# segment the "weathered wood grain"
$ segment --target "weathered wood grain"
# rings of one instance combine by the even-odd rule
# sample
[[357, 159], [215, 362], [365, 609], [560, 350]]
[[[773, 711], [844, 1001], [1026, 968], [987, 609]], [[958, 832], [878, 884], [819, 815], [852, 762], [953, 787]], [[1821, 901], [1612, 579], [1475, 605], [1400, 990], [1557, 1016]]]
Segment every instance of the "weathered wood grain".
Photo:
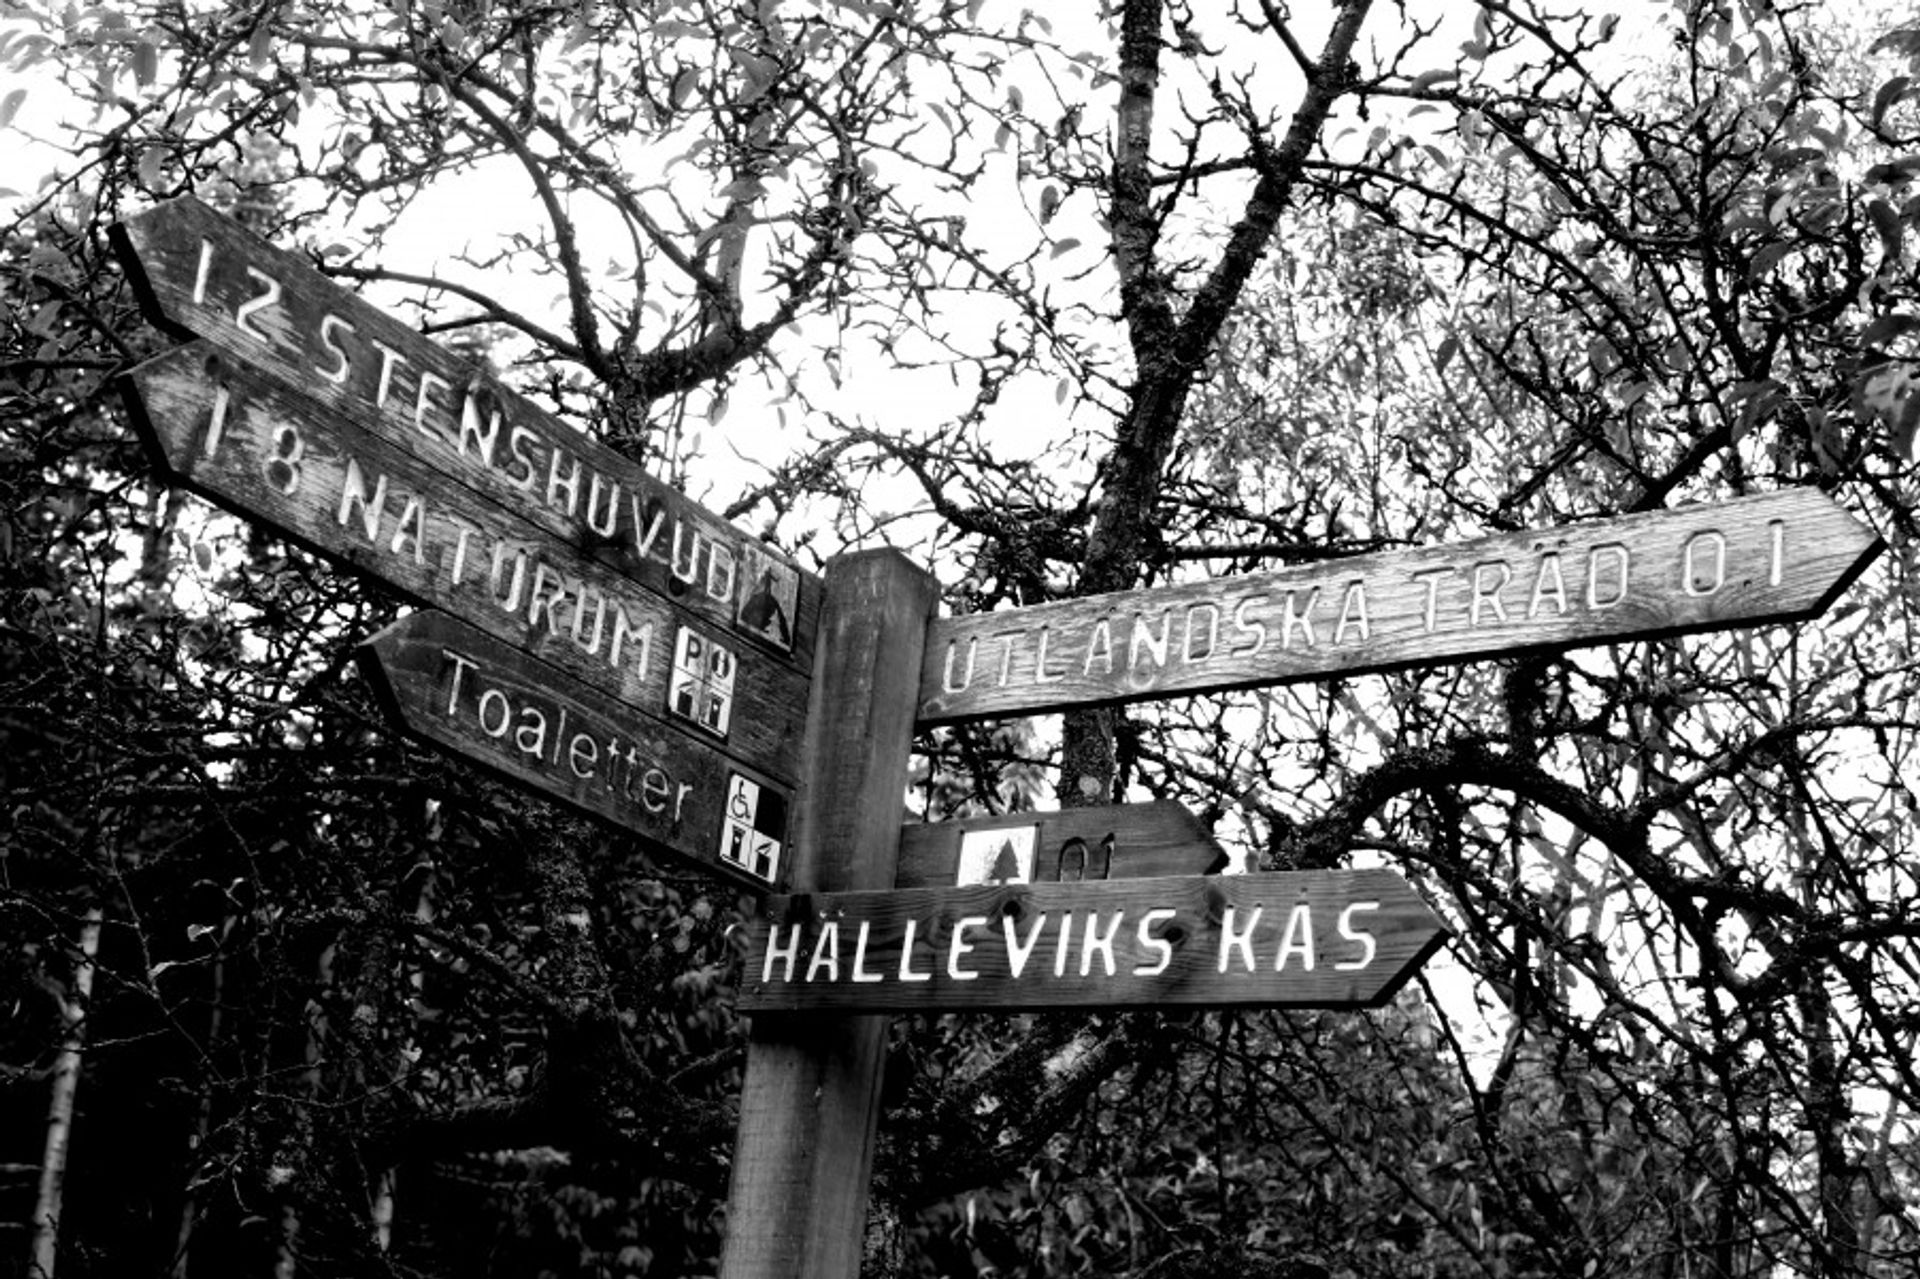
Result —
[[1043, 813], [1025, 813], [906, 825], [902, 831], [895, 888], [955, 886], [963, 840], [975, 833], [1035, 830], [1033, 881], [1120, 879], [1209, 874], [1223, 869], [1228, 856], [1194, 815], [1178, 802], [1164, 800], [1122, 805], [1084, 807]]
[[[845, 1279], [858, 1273], [884, 1061], [886, 1022], [880, 1016], [764, 1015], [752, 1019], [720, 1274], [723, 1279]], [[938, 600], [934, 580], [893, 552], [870, 552], [836, 559], [828, 567], [795, 833], [794, 884], [815, 891], [884, 887], [893, 883], [913, 723], [913, 693], [926, 627]]]
[[764, 893], [787, 883], [791, 789], [748, 769], [683, 730], [620, 704], [579, 680], [446, 614], [429, 611], [405, 617], [365, 642], [355, 656], [393, 721], [410, 736], [494, 772], [545, 798], [557, 800], [643, 839], [657, 849]]
[[733, 713], [723, 734], [673, 713], [675, 638], [688, 628], [712, 644], [717, 628], [564, 546], [474, 490], [449, 482], [429, 465], [221, 352], [194, 343], [150, 360], [123, 376], [121, 387], [137, 427], [166, 467], [191, 488], [350, 568], [378, 578], [418, 601], [448, 611], [711, 747], [789, 786], [796, 780], [808, 676], [750, 645], [734, 644]]
[[819, 579], [689, 499], [606, 445], [573, 429], [501, 384], [485, 367], [445, 348], [335, 283], [298, 255], [278, 249], [192, 197], [180, 197], [114, 226], [110, 237], [148, 317], [177, 336], [199, 338], [431, 465], [437, 472], [485, 494], [564, 544], [808, 672], [819, 605]]
[[1310, 566], [936, 620], [931, 629], [918, 691], [921, 725], [1371, 672], [1818, 616], [1881, 550], [1881, 540], [1816, 489], [1795, 489], [1713, 505], [1639, 514], [1554, 529], [1495, 536], [1468, 542], [1361, 556]]
[[738, 1005], [743, 1011], [942, 1012], [1174, 1006], [1367, 1007], [1385, 1002], [1445, 939], [1446, 929], [1399, 875], [1386, 870], [1350, 870], [814, 894], [767, 898], [762, 917], [743, 929], [744, 969]]

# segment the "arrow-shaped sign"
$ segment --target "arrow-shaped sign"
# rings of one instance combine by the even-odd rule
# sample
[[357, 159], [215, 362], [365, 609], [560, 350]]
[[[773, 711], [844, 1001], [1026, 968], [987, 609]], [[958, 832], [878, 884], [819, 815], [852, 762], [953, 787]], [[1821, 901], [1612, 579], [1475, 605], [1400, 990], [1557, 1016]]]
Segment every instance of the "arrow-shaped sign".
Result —
[[1136, 1006], [1270, 1006], [1336, 1008], [1375, 1006], [1388, 1000], [1445, 939], [1446, 929], [1398, 874], [1378, 869], [1276, 873], [804, 895], [768, 898], [764, 915], [740, 930], [744, 961], [738, 1004], [742, 1011], [935, 1012]]
[[790, 789], [672, 727], [612, 701], [589, 685], [444, 614], [423, 611], [402, 619], [364, 643], [356, 656], [394, 722], [410, 735], [641, 837], [675, 856], [741, 879], [761, 891], [784, 882]]
[[419, 459], [325, 411], [252, 368], [197, 343], [161, 355], [124, 375], [121, 386], [138, 428], [168, 468], [196, 490], [349, 567], [378, 577], [418, 600], [459, 615], [488, 633], [550, 663], [628, 707], [683, 729], [684, 735], [789, 785], [796, 775], [809, 680], [789, 664], [714, 636], [719, 629], [677, 611], [665, 599], [569, 549], [470, 489], [447, 483]]
[[818, 620], [819, 580], [652, 476], [615, 450], [571, 428], [497, 382], [487, 371], [342, 288], [297, 255], [278, 249], [191, 197], [180, 197], [112, 227], [113, 244], [148, 318], [178, 336], [203, 338], [238, 364], [254, 366], [313, 404], [423, 461], [444, 479], [484, 494], [578, 553], [592, 558], [810, 676], [812, 634]]
[[937, 620], [931, 624], [919, 692], [920, 725], [1346, 675], [1818, 616], [1881, 550], [1881, 540], [1816, 489], [1796, 489], [1714, 505], [1637, 514], [1550, 530], [1498, 535], [1466, 543], [1366, 555], [1284, 570]]
[[940, 887], [1008, 881], [1059, 882], [1210, 874], [1224, 869], [1229, 857], [1199, 820], [1178, 801], [1159, 801], [958, 819], [903, 826], [895, 882], [897, 888]]

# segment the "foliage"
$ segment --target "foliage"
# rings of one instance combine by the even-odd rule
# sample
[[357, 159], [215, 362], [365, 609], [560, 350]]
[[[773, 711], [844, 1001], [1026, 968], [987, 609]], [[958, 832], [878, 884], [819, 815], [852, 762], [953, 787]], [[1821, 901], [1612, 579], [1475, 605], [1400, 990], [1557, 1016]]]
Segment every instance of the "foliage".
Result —
[[888, 543], [936, 567], [954, 609], [983, 610], [1815, 484], [1887, 539], [1883, 560], [1819, 621], [942, 730], [921, 739], [909, 809], [923, 818], [1150, 795], [1183, 799], [1250, 863], [1307, 867], [1386, 861], [1407, 873], [1457, 933], [1427, 982], [1376, 1013], [901, 1018], [894, 1026], [874, 1213], [899, 1245], [869, 1270], [910, 1275], [1898, 1275], [1920, 1259], [1913, 747], [1920, 33], [1837, 6], [1673, 0], [1636, 22], [1496, 0], [1437, 17], [1428, 6], [1120, 3], [1071, 14], [970, 3], [325, 3], [8, 8], [0, 28], [0, 128], [54, 136], [73, 157], [12, 205], [0, 247], [0, 962], [10, 1015], [0, 1036], [0, 1220], [28, 1219], [52, 1062], [87, 911], [105, 914], [64, 1213], [60, 1273], [703, 1274], [714, 1266], [744, 1036], [729, 1007], [731, 892], [386, 735], [348, 658], [395, 602], [161, 484], [127, 431], [111, 376], [160, 348], [106, 250], [104, 227], [152, 201], [192, 190], [442, 338], [492, 359], [532, 395], [807, 560]]

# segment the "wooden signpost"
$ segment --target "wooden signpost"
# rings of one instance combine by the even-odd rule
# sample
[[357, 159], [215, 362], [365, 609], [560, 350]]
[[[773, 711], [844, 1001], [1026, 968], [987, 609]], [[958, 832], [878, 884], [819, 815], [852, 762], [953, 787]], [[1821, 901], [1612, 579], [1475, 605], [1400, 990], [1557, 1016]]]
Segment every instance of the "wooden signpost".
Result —
[[1122, 805], [901, 827], [908, 747], [916, 726], [1422, 665], [1818, 615], [1867, 565], [1880, 542], [1812, 489], [1000, 613], [936, 619], [933, 579], [888, 551], [841, 556], [819, 580], [423, 336], [197, 202], [183, 197], [115, 227], [114, 244], [148, 316], [190, 343], [126, 373], [121, 384], [137, 427], [167, 471], [210, 498], [440, 611], [411, 615], [365, 643], [360, 661], [405, 732], [642, 837], [666, 852], [775, 896], [736, 938], [745, 958], [739, 1008], [753, 1014], [721, 1274], [728, 1279], [842, 1279], [858, 1267], [888, 1012], [1171, 1006], [1367, 1007], [1389, 999], [1444, 940], [1444, 927], [1396, 873], [1377, 869], [1221, 876], [1223, 850], [1179, 804]]
[[[120, 382], [133, 419], [155, 456], [181, 483], [325, 556], [465, 621], [488, 637], [451, 644], [439, 623], [409, 620], [369, 651], [367, 665], [386, 674], [390, 706], [413, 735], [485, 764], [538, 792], [634, 827], [666, 850], [766, 889], [784, 886], [785, 819], [796, 780], [820, 602], [820, 580], [656, 480], [615, 451], [561, 424], [465, 361], [191, 198], [181, 198], [115, 227], [113, 240], [150, 318], [191, 342], [129, 371]], [[622, 751], [622, 766], [587, 757], [578, 725], [592, 720], [603, 752]], [[460, 654], [432, 666], [420, 653], [438, 642]], [[510, 730], [497, 717], [511, 695], [518, 720]], [[663, 777], [680, 777], [667, 800], [653, 792]], [[555, 741], [538, 741], [550, 714]], [[558, 716], [577, 726], [562, 739]], [[540, 761], [539, 749], [571, 752]]]
[[1176, 1006], [1367, 1007], [1385, 1002], [1440, 944], [1447, 930], [1398, 874], [1383, 870], [1347, 870], [963, 887], [774, 897], [746, 932], [739, 1006], [743, 1011], [829, 1011], [902, 1012]]
[[1719, 504], [1648, 513], [1449, 545], [1352, 557], [1306, 567], [938, 620], [932, 629], [918, 689], [921, 725], [1322, 678], [1817, 616], [1857, 577], [1880, 549], [1879, 539], [1816, 489], [1795, 489]]
[[784, 878], [791, 787], [757, 772], [693, 736], [613, 701], [590, 685], [444, 613], [421, 612], [402, 619], [364, 643], [356, 656], [394, 721], [409, 735], [646, 839], [653, 845], [762, 891]]

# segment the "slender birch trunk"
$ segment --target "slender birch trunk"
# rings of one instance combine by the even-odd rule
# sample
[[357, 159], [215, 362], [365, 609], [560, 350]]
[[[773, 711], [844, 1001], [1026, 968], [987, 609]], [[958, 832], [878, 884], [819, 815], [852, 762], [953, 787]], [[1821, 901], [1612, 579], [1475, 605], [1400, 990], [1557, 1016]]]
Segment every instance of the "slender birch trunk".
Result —
[[[171, 1270], [172, 1279], [187, 1279], [192, 1238], [197, 1225], [199, 1212], [199, 1197], [194, 1188], [194, 1177], [190, 1171], [177, 1231]], [[206, 1056], [211, 1059], [218, 1050], [224, 1022], [223, 1003], [225, 996], [225, 961], [223, 953], [216, 954], [212, 968]], [[192, 1160], [200, 1160], [212, 1128], [214, 1086], [211, 1078], [202, 1078], [194, 1128], [189, 1147]]]
[[[398, 1164], [389, 1164], [380, 1171], [370, 1207], [371, 1224], [376, 1248], [383, 1254], [391, 1250]], [[431, 923], [436, 916], [434, 901], [435, 872], [431, 860], [423, 863], [422, 877], [416, 902], [415, 917], [422, 924]], [[401, 1087], [410, 1071], [415, 1041], [410, 1036], [400, 1049], [391, 1082], [394, 1087]], [[408, 961], [406, 979], [412, 994], [417, 997], [425, 992], [425, 975], [420, 966]], [[437, 841], [437, 804], [430, 800], [427, 816], [430, 841]]]
[[70, 1134], [86, 1036], [86, 1018], [98, 952], [103, 913], [97, 904], [88, 910], [80, 934], [80, 952], [69, 993], [63, 1008], [64, 1030], [62, 1046], [54, 1065], [46, 1141], [36, 1202], [31, 1223], [31, 1250], [27, 1274], [30, 1279], [54, 1279]]

